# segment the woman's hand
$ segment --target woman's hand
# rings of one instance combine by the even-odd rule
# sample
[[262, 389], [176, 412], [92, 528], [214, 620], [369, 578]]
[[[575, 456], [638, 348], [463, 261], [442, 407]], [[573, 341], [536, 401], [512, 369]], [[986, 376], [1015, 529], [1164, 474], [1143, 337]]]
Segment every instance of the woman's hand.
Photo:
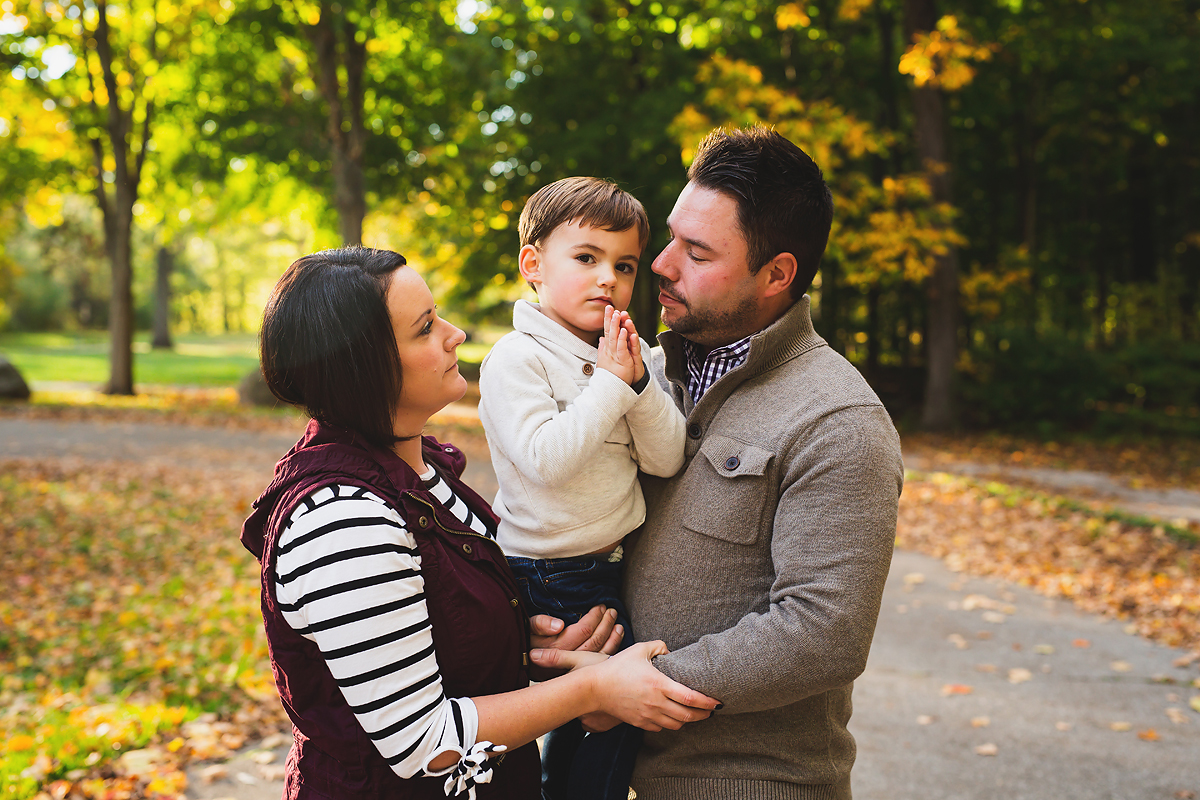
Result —
[[651, 663], [651, 658], [669, 652], [662, 641], [639, 643], [599, 664], [598, 655], [560, 650], [535, 650], [530, 653], [533, 664], [551, 669], [585, 669], [591, 680], [594, 696], [594, 707], [597, 711], [646, 730], [679, 729], [685, 723], [707, 718], [718, 705], [717, 701], [672, 680], [656, 670]]

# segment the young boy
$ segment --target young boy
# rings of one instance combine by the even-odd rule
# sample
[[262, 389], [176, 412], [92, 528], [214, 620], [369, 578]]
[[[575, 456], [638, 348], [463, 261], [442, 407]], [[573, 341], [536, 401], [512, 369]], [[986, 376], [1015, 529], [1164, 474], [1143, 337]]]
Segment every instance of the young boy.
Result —
[[[631, 299], [639, 259], [650, 234], [643, 205], [608, 181], [578, 176], [546, 185], [530, 198], [519, 219], [521, 276], [537, 291], [538, 304], [518, 300], [514, 308], [514, 330], [495, 344], [481, 367], [479, 409], [499, 486], [493, 508], [500, 518], [497, 539], [507, 555], [530, 614], [545, 613], [572, 623], [598, 603], [617, 610], [626, 646], [633, 642], [628, 616], [619, 598], [623, 538], [645, 520], [645, 504], [636, 473], [670, 477], [683, 465], [685, 419], [650, 375], [633, 325], [625, 311]], [[585, 736], [578, 720], [547, 735], [543, 749], [543, 793], [548, 800], [625, 800], [642, 731], [627, 725]]]

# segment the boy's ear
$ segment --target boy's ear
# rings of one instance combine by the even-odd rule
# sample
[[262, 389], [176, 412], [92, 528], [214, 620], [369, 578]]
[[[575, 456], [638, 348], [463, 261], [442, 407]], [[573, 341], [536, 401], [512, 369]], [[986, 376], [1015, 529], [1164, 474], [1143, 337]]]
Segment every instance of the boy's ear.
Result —
[[518, 258], [520, 274], [524, 280], [531, 284], [541, 284], [539, 252], [533, 244], [526, 244], [520, 249]]

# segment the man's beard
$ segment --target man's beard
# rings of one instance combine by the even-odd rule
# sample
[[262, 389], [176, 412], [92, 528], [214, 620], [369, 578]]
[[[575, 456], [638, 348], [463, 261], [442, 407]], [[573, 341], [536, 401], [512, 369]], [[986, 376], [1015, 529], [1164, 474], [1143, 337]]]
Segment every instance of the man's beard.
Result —
[[[672, 331], [698, 343], [735, 341], [741, 337], [736, 335], [744, 329], [747, 319], [752, 319], [756, 311], [756, 305], [752, 297], [741, 297], [733, 307], [718, 310], [710, 309], [694, 311], [689, 303], [681, 298], [673, 291], [675, 284], [660, 277], [659, 283], [661, 291], [670, 296], [683, 306], [683, 314], [670, 322], [664, 321]], [[733, 333], [736, 337], [731, 340], [727, 337]]]

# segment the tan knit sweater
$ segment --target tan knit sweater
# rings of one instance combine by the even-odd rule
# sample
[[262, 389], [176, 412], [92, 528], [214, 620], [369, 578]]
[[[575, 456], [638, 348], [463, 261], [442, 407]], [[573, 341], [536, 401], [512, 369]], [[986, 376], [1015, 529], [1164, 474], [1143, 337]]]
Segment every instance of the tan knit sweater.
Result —
[[654, 661], [666, 675], [722, 701], [725, 706], [709, 720], [646, 736], [632, 783], [640, 800], [727, 798], [849, 798], [855, 744], [848, 730], [852, 683], [865, 667], [892, 552], [903, 473], [899, 438], [884, 407], [859, 373], [812, 330], [807, 296], [780, 319], [754, 337], [746, 362], [717, 381], [694, 408], [687, 391], [681, 337], [671, 332], [662, 333], [654, 361], [655, 373], [688, 417], [688, 436], [684, 468], [671, 479], [643, 478], [648, 518], [628, 549], [625, 594], [638, 640], [662, 639], [673, 652]]

